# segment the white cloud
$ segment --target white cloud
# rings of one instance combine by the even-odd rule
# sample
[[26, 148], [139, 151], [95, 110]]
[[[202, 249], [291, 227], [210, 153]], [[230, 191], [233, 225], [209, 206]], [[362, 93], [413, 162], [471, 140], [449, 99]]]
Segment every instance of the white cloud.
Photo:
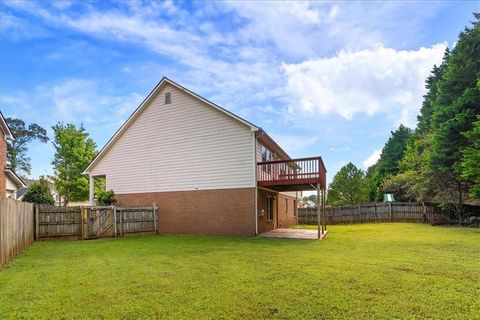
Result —
[[355, 52], [340, 51], [337, 55], [331, 57], [306, 61], [298, 64], [284, 64], [283, 69], [288, 80], [286, 89], [293, 98], [289, 108], [290, 113], [305, 113], [311, 115], [337, 114], [347, 119], [352, 119], [357, 113], [363, 113], [371, 116], [378, 113], [385, 113], [395, 118], [397, 122], [411, 125], [421, 105], [422, 97], [425, 93], [424, 82], [434, 64], [440, 64], [446, 44], [438, 44], [428, 48], [421, 48], [415, 51], [398, 51], [394, 49], [379, 46], [374, 49], [367, 49]]
[[365, 169], [367, 169], [371, 166], [375, 164], [380, 158], [382, 150], [380, 149], [376, 149], [378, 150], [374, 150], [374, 151], [368, 158], [363, 161], [363, 165]]
[[314, 146], [318, 142], [318, 138], [314, 137], [306, 137], [298, 135], [291, 135], [285, 134], [271, 133], [272, 136], [279, 144], [290, 156], [294, 156], [305, 153], [309, 155], [308, 149]]
[[352, 150], [352, 148], [347, 146], [343, 147], [330, 147], [329, 150], [333, 152], [347, 152]]
[[[411, 125], [420, 105], [426, 75], [443, 54], [444, 44], [412, 51], [398, 51], [380, 46], [375, 43], [391, 43], [389, 36], [400, 32], [389, 27], [397, 24], [397, 16], [410, 12], [417, 6], [398, 3], [384, 3], [376, 5], [376, 10], [371, 11], [371, 5], [359, 3], [299, 2], [278, 3], [246, 2], [224, 2], [198, 6], [190, 13], [173, 2], [121, 2], [109, 8], [100, 8], [90, 5], [81, 6], [82, 10], [71, 10], [67, 4], [58, 10], [32, 2], [13, 2], [6, 5], [39, 17], [54, 27], [71, 29], [91, 36], [145, 47], [176, 62], [173, 70], [162, 66], [149, 74], [167, 75], [233, 111], [245, 113], [245, 108], [264, 106], [274, 101], [277, 117], [287, 122], [292, 119], [332, 113], [350, 119], [357, 113], [375, 114], [379, 112], [386, 113], [396, 124], [403, 123]], [[401, 33], [414, 31], [425, 14], [434, 10], [418, 10], [403, 26]], [[228, 28], [215, 20], [216, 16], [232, 20]], [[318, 58], [339, 48], [348, 49], [328, 58]], [[120, 72], [135, 72], [134, 68], [125, 67]], [[77, 102], [71, 101], [78, 108], [84, 108]], [[288, 81], [287, 90], [282, 87]], [[283, 109], [290, 102], [288, 110]]]
[[118, 96], [111, 92], [105, 92], [105, 86], [101, 86], [96, 82], [91, 80], [77, 79], [71, 79], [59, 85], [54, 86], [51, 91], [46, 93], [50, 98], [58, 112], [61, 119], [66, 121], [101, 122], [110, 122], [117, 118], [123, 118], [136, 108], [142, 99], [141, 95], [135, 92], [125, 95]]

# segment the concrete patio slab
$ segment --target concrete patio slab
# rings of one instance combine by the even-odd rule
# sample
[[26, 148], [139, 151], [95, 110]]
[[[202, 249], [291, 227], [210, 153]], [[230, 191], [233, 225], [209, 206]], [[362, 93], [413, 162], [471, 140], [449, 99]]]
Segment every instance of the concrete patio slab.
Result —
[[[292, 229], [280, 228], [274, 230], [262, 233], [258, 235], [260, 237], [279, 238], [302, 239], [315, 240], [319, 239], [317, 230], [297, 229]], [[320, 241], [326, 235], [328, 231], [324, 231], [320, 238]]]

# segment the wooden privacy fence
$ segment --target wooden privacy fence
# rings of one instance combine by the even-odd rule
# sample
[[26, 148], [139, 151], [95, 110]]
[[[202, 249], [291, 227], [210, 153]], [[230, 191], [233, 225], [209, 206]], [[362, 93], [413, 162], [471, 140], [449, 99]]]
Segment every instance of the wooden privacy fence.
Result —
[[[432, 223], [441, 216], [441, 210], [436, 205], [430, 204], [423, 206], [419, 203], [409, 203], [395, 202], [393, 203], [370, 203], [326, 208], [326, 214], [327, 224], [343, 224], [358, 223], [381, 222], [425, 222]], [[298, 208], [298, 224], [317, 224], [317, 215], [316, 208]]]
[[34, 229], [33, 204], [22, 202], [7, 198], [2, 198], [0, 201], [0, 266], [1, 266], [8, 262], [11, 258], [21, 251], [30, 246], [34, 239]]
[[131, 235], [145, 233], [156, 233], [157, 229], [157, 224], [156, 207], [117, 207], [113, 206], [103, 207], [60, 207], [43, 205], [35, 206], [35, 234], [37, 240], [44, 239], [58, 238], [69, 239], [90, 239]]

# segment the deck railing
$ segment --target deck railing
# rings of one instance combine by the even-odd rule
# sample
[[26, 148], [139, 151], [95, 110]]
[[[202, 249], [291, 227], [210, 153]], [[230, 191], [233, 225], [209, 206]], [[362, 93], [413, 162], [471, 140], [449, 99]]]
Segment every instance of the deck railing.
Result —
[[257, 177], [258, 185], [263, 186], [280, 186], [314, 184], [320, 183], [324, 188], [326, 177], [326, 171], [322, 161], [321, 157], [312, 157], [310, 158], [303, 158], [299, 159], [283, 160], [260, 162], [257, 163]]

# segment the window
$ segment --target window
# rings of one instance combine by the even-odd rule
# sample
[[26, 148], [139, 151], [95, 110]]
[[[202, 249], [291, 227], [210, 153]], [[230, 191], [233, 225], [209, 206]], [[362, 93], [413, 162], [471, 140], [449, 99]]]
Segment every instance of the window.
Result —
[[269, 196], [267, 196], [267, 219], [268, 221], [272, 221], [273, 219], [273, 197]]
[[297, 200], [294, 200], [293, 203], [294, 208], [293, 213], [294, 217], [298, 216], [297, 215]]
[[[262, 145], [261, 148], [262, 160], [263, 162], [268, 161], [272, 161], [274, 157], [273, 153], [268, 149]], [[270, 173], [272, 170], [272, 164], [266, 164], [264, 168], [265, 171]]]
[[171, 102], [171, 95], [170, 93], [166, 93], [165, 96], [165, 104], [170, 104]]
[[288, 199], [285, 199], [285, 212], [288, 213]]
[[261, 148], [262, 157], [262, 161], [271, 161], [272, 159], [272, 155], [271, 151], [267, 149], [267, 148], [262, 145]]

